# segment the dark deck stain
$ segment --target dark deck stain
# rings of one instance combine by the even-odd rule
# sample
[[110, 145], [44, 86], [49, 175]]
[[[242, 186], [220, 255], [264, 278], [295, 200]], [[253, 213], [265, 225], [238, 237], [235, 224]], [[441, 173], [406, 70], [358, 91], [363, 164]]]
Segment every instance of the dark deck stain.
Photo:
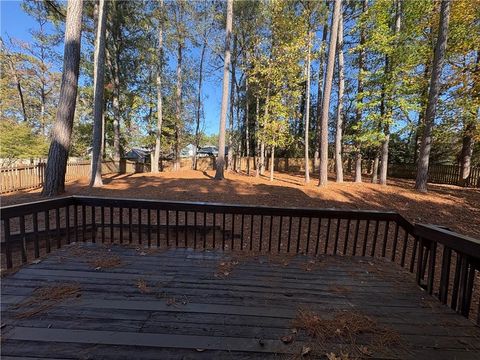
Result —
[[[419, 288], [411, 275], [392, 263], [366, 258], [325, 256], [314, 259], [298, 256], [285, 260], [262, 257], [241, 257], [232, 262], [228, 253], [175, 249], [164, 251], [141, 250], [117, 246], [107, 248], [91, 245], [73, 245], [57, 251], [36, 264], [31, 264], [2, 279], [2, 359], [17, 358], [90, 359], [230, 359], [299, 358], [305, 347], [313, 348], [304, 358], [324, 357], [326, 353], [338, 351], [339, 344], [323, 344], [321, 353], [317, 351], [311, 338], [300, 331], [296, 332], [292, 343], [285, 344], [281, 338], [292, 333], [292, 321], [301, 307], [326, 317], [343, 310], [365, 315], [401, 335], [401, 344], [375, 352], [368, 358], [395, 359], [480, 359], [480, 328], [442, 305]], [[80, 289], [80, 296], [62, 300], [33, 316], [23, 317], [27, 309], [22, 305], [37, 289], [60, 284], [77, 284]], [[92, 252], [85, 249], [102, 252], [104, 257], [115, 254], [122, 263], [112, 268], [92, 268]]]

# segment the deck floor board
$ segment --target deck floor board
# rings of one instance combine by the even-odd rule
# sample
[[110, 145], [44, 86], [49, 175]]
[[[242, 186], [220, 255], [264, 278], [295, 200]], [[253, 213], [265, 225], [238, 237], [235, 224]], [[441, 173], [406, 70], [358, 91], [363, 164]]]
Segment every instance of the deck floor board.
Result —
[[[88, 358], [117, 359], [235, 359], [296, 358], [313, 340], [300, 330], [291, 344], [282, 343], [281, 337], [291, 333], [293, 320], [300, 308], [306, 308], [326, 317], [334, 311], [354, 311], [368, 316], [401, 334], [401, 346], [372, 354], [371, 359], [480, 359], [480, 329], [428, 295], [416, 285], [412, 275], [384, 260], [337, 256], [324, 256], [314, 259], [303, 256], [290, 257], [286, 260], [259, 256], [233, 257], [227, 253], [194, 251], [190, 249], [175, 249], [164, 251], [148, 251], [118, 246], [86, 245], [78, 244], [59, 250], [37, 263], [25, 266], [2, 280], [2, 359], [84, 359]], [[21, 317], [25, 310], [21, 303], [30, 299], [36, 289], [57, 284], [77, 284], [81, 295], [77, 298], [60, 301], [41, 313], [28, 317]], [[118, 256], [122, 264], [113, 268], [92, 268], [91, 251]], [[137, 284], [140, 280], [148, 287], [142, 292]], [[324, 346], [337, 349], [339, 345], [333, 342]], [[79, 249], [88, 251], [82, 256]]]

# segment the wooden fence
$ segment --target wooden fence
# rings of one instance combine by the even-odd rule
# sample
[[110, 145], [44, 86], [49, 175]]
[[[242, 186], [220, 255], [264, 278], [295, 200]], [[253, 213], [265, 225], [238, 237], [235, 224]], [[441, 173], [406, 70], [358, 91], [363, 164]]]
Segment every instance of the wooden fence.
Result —
[[480, 284], [480, 241], [436, 226], [412, 224], [396, 212], [377, 211], [271, 207], [144, 200], [79, 196], [59, 198], [3, 207], [0, 216], [2, 224], [1, 239], [2, 267], [9, 269], [30, 261], [74, 241], [112, 243], [159, 248], [181, 247], [199, 250], [208, 250], [246, 252], [258, 255], [265, 254], [302, 254], [312, 256], [324, 254], [372, 257], [379, 257], [416, 275], [416, 281], [420, 286], [459, 313], [480, 324], [479, 312]]
[[[462, 182], [460, 171], [460, 166], [456, 165], [430, 165], [429, 169], [428, 182], [432, 183], [456, 185], [476, 188], [480, 188], [480, 167], [471, 167], [470, 175], [465, 182]], [[304, 171], [304, 158], [274, 158], [275, 171], [292, 172]], [[388, 167], [388, 176], [398, 178], [415, 179], [417, 168], [415, 164], [390, 164]], [[247, 171], [249, 166], [252, 172], [255, 168], [254, 159], [252, 156], [250, 159], [244, 157], [235, 160], [238, 168], [242, 171]], [[362, 160], [362, 174], [367, 175], [371, 175], [373, 161], [369, 160]], [[354, 168], [354, 162], [347, 158], [344, 162], [344, 172], [353, 174]], [[329, 171], [334, 171], [334, 159], [329, 159], [328, 167]], [[310, 170], [314, 169], [313, 160], [310, 160]], [[267, 158], [266, 163], [266, 169], [268, 170], [270, 164]]]
[[[428, 181], [431, 183], [455, 185], [463, 186], [467, 187], [480, 188], [480, 167], [471, 167], [470, 176], [463, 182], [461, 178], [460, 166], [456, 165], [430, 165], [428, 175]], [[388, 175], [392, 177], [400, 178], [415, 179], [417, 168], [415, 164], [391, 164], [388, 168]]]
[[[20, 166], [4, 168], [0, 168], [0, 194], [24, 190], [28, 190], [43, 187], [46, 163], [40, 163], [35, 165]], [[113, 161], [104, 161], [102, 164], [102, 174], [117, 173], [121, 172], [124, 173], [143, 172], [145, 169], [135, 162], [123, 160], [119, 164]], [[78, 162], [71, 162], [67, 163], [66, 178], [67, 182], [72, 181], [89, 176], [90, 170], [90, 161], [80, 161]]]

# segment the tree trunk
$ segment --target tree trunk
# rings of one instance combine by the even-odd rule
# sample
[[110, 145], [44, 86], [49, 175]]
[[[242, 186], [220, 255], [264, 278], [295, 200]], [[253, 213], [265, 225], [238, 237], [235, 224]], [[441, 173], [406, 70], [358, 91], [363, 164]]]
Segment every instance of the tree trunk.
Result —
[[335, 57], [336, 47], [338, 32], [338, 27], [342, 2], [341, 0], [335, 0], [332, 18], [331, 34], [330, 37], [328, 58], [322, 106], [321, 128], [320, 147], [320, 155], [319, 178], [319, 186], [323, 186], [327, 184], [328, 180], [328, 119], [332, 86]]
[[158, 173], [161, 168], [161, 166], [159, 170], [159, 164], [161, 161], [161, 138], [162, 134], [163, 114], [163, 103], [162, 84], [161, 77], [162, 77], [163, 61], [163, 0], [159, 0], [159, 7], [160, 15], [158, 31], [158, 49], [157, 70], [156, 77], [157, 99], [157, 121], [155, 135], [155, 147], [151, 167], [151, 172]]
[[460, 159], [461, 164], [459, 184], [460, 186], [464, 186], [468, 185], [471, 169], [471, 158], [473, 153], [474, 141], [472, 134], [474, 133], [474, 129], [475, 125], [469, 123], [464, 131], [462, 142], [462, 147]]
[[[387, 185], [388, 160], [389, 154], [390, 126], [392, 115], [392, 108], [390, 98], [392, 95], [390, 91], [386, 92], [385, 83], [382, 95], [382, 103], [381, 105], [383, 114], [382, 117], [384, 121], [383, 130], [384, 134], [384, 138], [381, 145], [381, 156], [380, 179], [380, 185]], [[394, 0], [395, 12], [395, 20], [393, 32], [395, 36], [400, 32], [401, 20], [401, 0]], [[392, 72], [392, 60], [387, 54], [385, 57], [385, 68], [386, 78], [389, 83], [391, 82]]]
[[338, 63], [339, 83], [338, 98], [336, 126], [335, 143], [335, 160], [336, 182], [343, 183], [343, 172], [342, 149], [342, 139], [343, 117], [343, 101], [345, 81], [344, 72], [343, 38], [343, 15], [341, 11], [339, 17], [337, 46], [338, 54]]
[[103, 112], [104, 106], [104, 80], [105, 58], [105, 46], [106, 24], [106, 11], [107, 3], [103, 0], [99, 0], [98, 5], [98, 19], [96, 33], [94, 56], [94, 116], [91, 166], [90, 183], [90, 187], [99, 187], [103, 186], [101, 174], [102, 162]]
[[260, 151], [259, 166], [259, 170], [258, 168], [259, 175], [264, 175], [265, 169], [265, 143], [262, 141], [261, 140], [260, 147]]
[[65, 191], [65, 177], [72, 130], [75, 111], [78, 82], [80, 56], [82, 17], [83, 0], [68, 0], [65, 30], [64, 62], [61, 86], [56, 118], [52, 134], [52, 139], [49, 151], [47, 165], [45, 171], [45, 180], [42, 195], [47, 196], [55, 196]]
[[[319, 168], [320, 141], [321, 135], [321, 125], [322, 103], [322, 92], [324, 84], [323, 81], [324, 75], [324, 71], [325, 53], [324, 48], [326, 43], [328, 31], [328, 21], [323, 25], [322, 35], [322, 39], [320, 52], [319, 59], [318, 84], [317, 88], [316, 125], [316, 147], [314, 155], [313, 171], [317, 171], [315, 169]], [[328, 7], [328, 0], [327, 5]]]
[[200, 142], [200, 132], [201, 112], [202, 106], [201, 97], [202, 93], [203, 73], [204, 60], [207, 44], [206, 39], [206, 35], [204, 34], [205, 41], [202, 46], [199, 68], [199, 79], [197, 93], [196, 123], [195, 134], [194, 154], [193, 161], [193, 169], [197, 171], [197, 154]]
[[[248, 78], [248, 74], [245, 81], [245, 96], [246, 100], [245, 109], [245, 134], [246, 144], [246, 148], [247, 168], [246, 166], [247, 175], [250, 176], [250, 144], [249, 123], [249, 97]], [[247, 57], [248, 59], [248, 55], [247, 53]]]
[[235, 96], [236, 74], [236, 51], [237, 41], [236, 36], [233, 36], [233, 47], [232, 51], [233, 55], [231, 63], [231, 69], [230, 92], [230, 97], [229, 114], [230, 112], [229, 120], [228, 143], [227, 165], [227, 169], [232, 172], [233, 168], [233, 144], [234, 122], [234, 118]]
[[378, 176], [379, 160], [379, 156], [378, 152], [376, 152], [373, 163], [372, 178], [372, 183], [376, 184], [378, 181]]
[[113, 57], [112, 66], [113, 85], [112, 98], [113, 118], [114, 139], [113, 143], [114, 149], [114, 161], [118, 164], [120, 161], [121, 155], [120, 132], [120, 94], [120, 90], [119, 57], [118, 50], [116, 49]]
[[428, 101], [425, 119], [425, 127], [422, 139], [416, 177], [415, 190], [422, 192], [427, 192], [427, 187], [429, 161], [432, 139], [432, 133], [436, 112], [436, 107], [438, 100], [440, 88], [440, 78], [442, 71], [448, 36], [448, 28], [451, 0], [443, 0], [441, 5], [439, 29], [433, 62]]
[[[260, 175], [260, 157], [261, 157], [259, 144], [257, 139], [255, 146], [256, 151], [255, 158], [255, 169], [256, 171], [255, 176], [258, 178]], [[257, 94], [256, 99], [256, 119], [255, 126], [257, 138], [258, 140], [258, 131], [259, 123], [260, 109], [259, 98]]]
[[308, 34], [308, 46], [306, 66], [306, 93], [305, 126], [304, 132], [305, 152], [305, 183], [309, 184], [310, 180], [309, 157], [309, 132], [310, 122], [309, 124], [310, 116], [310, 101], [311, 69], [311, 39], [313, 36], [312, 32], [309, 29]]
[[[358, 68], [357, 93], [357, 103], [355, 113], [355, 121], [357, 128], [356, 130], [357, 136], [361, 136], [362, 116], [362, 111], [361, 106], [363, 102], [363, 76], [362, 72], [365, 71], [365, 64], [364, 60], [365, 54], [365, 50], [362, 48], [359, 53], [358, 60]], [[357, 139], [354, 144], [355, 148], [355, 177], [354, 181], [357, 183], [362, 183], [362, 161], [361, 144], [359, 140]], [[364, 46], [365, 40], [365, 33], [362, 27], [360, 31], [360, 46]], [[362, 13], [366, 13], [368, 6], [368, 0], [364, 0], [362, 6]]]
[[176, 84], [176, 117], [174, 127], [174, 171], [180, 170], [180, 150], [179, 145], [180, 129], [180, 125], [182, 118], [182, 55], [183, 45], [180, 39], [178, 43], [177, 54], [177, 62], [176, 75], [177, 79]]
[[273, 145], [271, 149], [270, 164], [270, 175], [269, 180], [272, 181], [274, 180], [274, 152], [275, 148]]
[[20, 80], [13, 65], [11, 61], [8, 61], [8, 57], [7, 55], [7, 60], [13, 77], [16, 84], [16, 85], [20, 100], [22, 109], [23, 119], [26, 123], [28, 120], [25, 105], [23, 93]]
[[230, 45], [232, 34], [233, 6], [233, 0], [227, 0], [226, 34], [225, 41], [224, 70], [223, 77], [222, 92], [221, 113], [220, 120], [219, 139], [218, 154], [216, 162], [216, 170], [215, 179], [220, 180], [224, 179], [225, 155], [225, 135], [228, 100], [229, 75], [230, 59], [231, 56], [230, 51]]

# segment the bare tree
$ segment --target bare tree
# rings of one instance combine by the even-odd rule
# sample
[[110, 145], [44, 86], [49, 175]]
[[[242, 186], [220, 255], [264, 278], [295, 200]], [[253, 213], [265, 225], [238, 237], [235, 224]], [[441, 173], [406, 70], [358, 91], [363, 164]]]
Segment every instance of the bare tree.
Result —
[[231, 55], [230, 50], [230, 45], [232, 34], [233, 6], [233, 0], [227, 0], [226, 34], [225, 43], [224, 68], [222, 90], [222, 96], [220, 120], [219, 139], [218, 154], [216, 162], [216, 170], [215, 179], [220, 180], [224, 179], [225, 155], [225, 135], [228, 100], [229, 75], [230, 59]]
[[[360, 129], [362, 118], [362, 112], [361, 108], [363, 93], [363, 73], [365, 65], [364, 59], [365, 55], [365, 51], [363, 48], [365, 41], [365, 32], [363, 28], [360, 31], [360, 39], [359, 43], [361, 48], [358, 57], [358, 69], [357, 92], [357, 101], [355, 113], [355, 121], [357, 128], [357, 133], [360, 134]], [[361, 145], [358, 139], [355, 143], [355, 177], [354, 181], [358, 183], [362, 183], [362, 160]], [[368, 0], [363, 0], [362, 9], [362, 13], [366, 13], [368, 6]]]
[[152, 166], [151, 170], [155, 173], [159, 172], [159, 163], [161, 160], [161, 140], [162, 132], [163, 114], [162, 83], [161, 76], [162, 78], [163, 58], [163, 19], [164, 13], [163, 0], [159, 0], [159, 12], [158, 35], [158, 44], [157, 55], [158, 53], [157, 64], [156, 82], [157, 92], [157, 124], [155, 135], [155, 147], [152, 162]]
[[98, 16], [95, 43], [94, 58], [94, 116], [91, 166], [90, 183], [90, 187], [99, 187], [103, 186], [101, 174], [102, 162], [102, 149], [103, 127], [104, 92], [105, 49], [106, 21], [106, 11], [107, 3], [103, 0], [99, 0], [98, 5]]
[[[322, 100], [323, 96], [322, 94], [324, 83], [324, 81], [325, 50], [324, 49], [326, 43], [328, 31], [328, 22], [327, 20], [323, 27], [322, 34], [322, 41], [320, 47], [319, 61], [318, 78], [317, 89], [316, 120], [316, 143], [315, 147], [313, 167], [315, 172], [315, 168], [319, 166], [320, 141], [319, 140], [321, 137], [321, 128]], [[328, 8], [328, 1], [327, 6]]]
[[334, 8], [332, 16], [331, 34], [330, 34], [328, 58], [325, 81], [323, 94], [321, 123], [320, 150], [319, 182], [319, 186], [323, 186], [327, 184], [328, 180], [328, 119], [332, 86], [336, 47], [338, 32], [338, 27], [340, 16], [340, 12], [342, 5], [342, 0], [335, 0], [334, 4]]
[[305, 158], [305, 183], [309, 183], [310, 179], [309, 158], [309, 130], [310, 122], [309, 124], [310, 116], [310, 98], [311, 76], [311, 42], [313, 35], [311, 30], [309, 28], [308, 33], [308, 40], [307, 44], [308, 48], [307, 52], [306, 71], [306, 89], [305, 122], [304, 140], [305, 144], [304, 154]]
[[65, 177], [72, 132], [73, 122], [75, 112], [79, 70], [81, 38], [83, 0], [68, 0], [65, 30], [64, 63], [59, 101], [55, 121], [45, 174], [45, 180], [42, 194], [46, 196], [54, 196], [64, 192], [65, 188]]
[[339, 83], [338, 98], [336, 120], [335, 147], [335, 160], [336, 182], [343, 182], [343, 171], [342, 148], [342, 138], [343, 116], [343, 100], [345, 83], [344, 68], [343, 39], [343, 15], [341, 10], [338, 28], [338, 38], [337, 42], [338, 58], [338, 65]]
[[[381, 185], [386, 185], [387, 183], [388, 162], [389, 154], [390, 128], [390, 123], [388, 119], [391, 119], [392, 113], [393, 112], [390, 99], [392, 95], [392, 93], [385, 91], [386, 85], [384, 82], [382, 91], [381, 108], [381, 115], [382, 119], [388, 118], [383, 125], [383, 129], [384, 137], [381, 145], [380, 182]], [[401, 25], [401, 0], [394, 0], [395, 14], [395, 19], [393, 31], [395, 37], [399, 34]], [[392, 82], [392, 73], [393, 71], [392, 64], [394, 60], [389, 55], [385, 55], [385, 74], [388, 82]]]
[[432, 142], [432, 133], [436, 112], [436, 107], [438, 100], [440, 88], [440, 78], [442, 71], [447, 44], [449, 18], [450, 12], [451, 0], [444, 0], [441, 4], [439, 27], [437, 41], [434, 55], [428, 100], [425, 118], [425, 125], [420, 150], [415, 187], [416, 191], [427, 192], [427, 186], [429, 162], [430, 153]]

